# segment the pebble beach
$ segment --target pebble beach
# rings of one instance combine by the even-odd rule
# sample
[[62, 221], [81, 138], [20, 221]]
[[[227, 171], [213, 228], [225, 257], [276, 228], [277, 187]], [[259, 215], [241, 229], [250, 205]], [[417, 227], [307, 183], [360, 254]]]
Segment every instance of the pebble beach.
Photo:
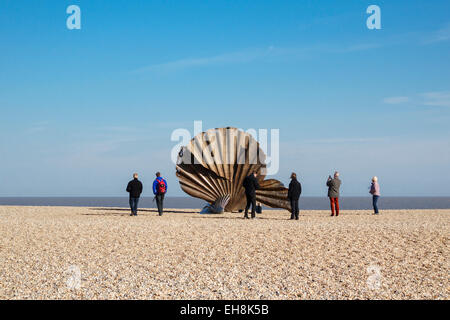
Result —
[[182, 209], [167, 209], [161, 218], [154, 209], [141, 209], [136, 217], [130, 217], [126, 208], [44, 207], [0, 206], [0, 299], [288, 299], [292, 300], [317, 299], [449, 299], [449, 256], [450, 210], [386, 210], [376, 217], [369, 211], [342, 211], [339, 217], [330, 217], [328, 211], [300, 211], [300, 220], [289, 220], [289, 212], [281, 210], [266, 210], [254, 220], [244, 220], [241, 213], [227, 213], [220, 215], [199, 215], [198, 210]]

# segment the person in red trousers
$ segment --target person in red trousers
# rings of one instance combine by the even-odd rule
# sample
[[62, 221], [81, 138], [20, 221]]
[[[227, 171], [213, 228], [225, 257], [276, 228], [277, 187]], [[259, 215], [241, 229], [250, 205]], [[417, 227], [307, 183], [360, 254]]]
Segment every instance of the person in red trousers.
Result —
[[338, 216], [339, 214], [339, 190], [341, 185], [341, 181], [339, 178], [339, 172], [336, 171], [334, 174], [334, 178], [331, 178], [331, 176], [329, 176], [326, 184], [328, 187], [328, 197], [330, 198], [331, 212], [331, 216], [335, 216], [334, 215]]

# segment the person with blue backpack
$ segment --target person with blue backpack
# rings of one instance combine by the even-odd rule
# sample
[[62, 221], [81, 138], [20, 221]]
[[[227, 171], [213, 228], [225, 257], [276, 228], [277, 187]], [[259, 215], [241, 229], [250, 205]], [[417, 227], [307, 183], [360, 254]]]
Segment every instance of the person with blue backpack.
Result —
[[166, 180], [162, 178], [160, 172], [156, 172], [156, 178], [153, 183], [153, 193], [154, 193], [157, 204], [157, 205], [159, 216], [162, 216], [163, 212], [163, 207], [164, 197], [167, 191], [167, 184]]

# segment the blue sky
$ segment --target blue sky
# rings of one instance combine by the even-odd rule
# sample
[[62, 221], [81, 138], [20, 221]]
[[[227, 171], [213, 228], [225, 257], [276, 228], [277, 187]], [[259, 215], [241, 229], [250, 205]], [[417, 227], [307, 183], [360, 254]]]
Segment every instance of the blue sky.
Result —
[[[0, 196], [124, 196], [124, 188], [133, 171], [140, 172], [148, 194], [155, 171], [160, 170], [167, 178], [171, 196], [185, 195], [178, 186], [169, 152], [176, 143], [170, 140], [171, 132], [179, 127], [193, 130], [193, 120], [203, 120], [203, 128], [224, 127], [280, 129], [280, 172], [274, 176], [287, 184], [290, 171], [296, 171], [303, 182], [304, 195], [317, 196], [326, 194], [324, 179], [335, 170], [341, 171], [343, 195], [367, 195], [369, 180], [374, 175], [379, 176], [383, 195], [401, 195], [450, 196], [448, 185], [450, 178], [450, 17], [450, 1], [192, 1], [16, 1], [0, 0]], [[372, 4], [380, 5], [382, 30], [368, 30], [366, 8]], [[73, 3], [81, 8], [81, 30], [68, 30], [66, 8]]]

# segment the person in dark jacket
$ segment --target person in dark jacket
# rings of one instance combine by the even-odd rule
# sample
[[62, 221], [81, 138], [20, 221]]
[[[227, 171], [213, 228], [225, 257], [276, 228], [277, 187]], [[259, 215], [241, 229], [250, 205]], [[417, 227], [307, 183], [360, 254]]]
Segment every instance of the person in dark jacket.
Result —
[[331, 212], [331, 216], [334, 216], [335, 212], [337, 217], [339, 214], [339, 201], [341, 181], [339, 178], [339, 172], [336, 171], [334, 174], [334, 178], [331, 178], [331, 176], [329, 176], [326, 184], [328, 187], [328, 196], [330, 199]]
[[245, 219], [249, 219], [248, 214], [248, 210], [251, 204], [252, 207], [251, 216], [252, 220], [253, 219], [255, 218], [256, 196], [256, 190], [260, 187], [258, 182], [256, 178], [257, 176], [257, 172], [254, 172], [245, 178], [243, 182], [243, 187], [245, 188], [245, 192], [247, 201], [244, 217]]
[[157, 204], [157, 205], [159, 216], [163, 216], [163, 204], [165, 195], [167, 191], [167, 184], [166, 180], [162, 178], [160, 172], [156, 172], [156, 178], [153, 183], [153, 193], [154, 193]]
[[302, 190], [301, 184], [300, 183], [297, 179], [297, 177], [296, 173], [292, 173], [291, 176], [291, 181], [289, 185], [288, 194], [288, 198], [290, 202], [291, 206], [291, 218], [289, 219], [294, 219], [298, 220], [299, 218], [299, 200]]
[[129, 194], [129, 202], [131, 210], [131, 212], [130, 216], [137, 216], [137, 212], [139, 199], [141, 194], [143, 190], [143, 186], [141, 182], [138, 179], [138, 174], [134, 172], [133, 176], [133, 180], [130, 181], [127, 186], [126, 190]]

